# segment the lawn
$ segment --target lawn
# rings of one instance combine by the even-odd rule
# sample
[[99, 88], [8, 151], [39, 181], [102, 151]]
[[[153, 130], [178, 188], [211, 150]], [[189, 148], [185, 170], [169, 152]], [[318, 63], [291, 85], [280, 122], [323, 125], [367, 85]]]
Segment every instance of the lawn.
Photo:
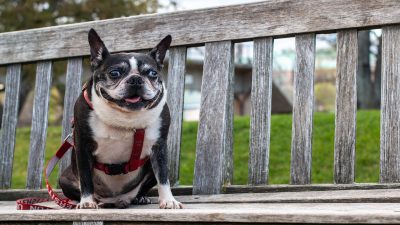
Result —
[[[358, 111], [357, 120], [356, 161], [356, 182], [378, 182], [379, 178], [379, 111]], [[334, 113], [314, 113], [314, 119], [312, 165], [312, 183], [332, 183], [333, 179], [334, 119]], [[289, 184], [290, 158], [291, 130], [291, 114], [286, 115], [273, 115], [271, 123], [270, 168], [269, 184]], [[234, 184], [247, 184], [248, 162], [249, 130], [249, 117], [235, 117], [234, 124]], [[197, 122], [186, 122], [183, 124], [180, 180], [180, 184], [188, 185], [192, 183], [195, 154], [195, 149], [197, 130]], [[17, 141], [15, 153], [13, 172], [12, 188], [24, 188], [25, 184], [29, 144], [29, 137], [30, 133], [29, 128], [21, 128], [17, 130]], [[48, 131], [48, 139], [46, 149], [46, 161], [52, 156], [60, 143], [61, 127], [50, 127]], [[51, 178], [51, 183], [56, 184], [56, 170]]]

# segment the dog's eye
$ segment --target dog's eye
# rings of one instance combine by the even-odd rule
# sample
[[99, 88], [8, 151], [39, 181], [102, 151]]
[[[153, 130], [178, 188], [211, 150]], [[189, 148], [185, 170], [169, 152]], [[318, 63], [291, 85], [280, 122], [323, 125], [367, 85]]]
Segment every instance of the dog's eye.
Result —
[[113, 78], [117, 78], [121, 76], [121, 75], [120, 71], [116, 70], [113, 70], [109, 72], [110, 77]]
[[151, 77], [156, 77], [157, 75], [157, 71], [151, 69], [148, 71], [148, 75]]

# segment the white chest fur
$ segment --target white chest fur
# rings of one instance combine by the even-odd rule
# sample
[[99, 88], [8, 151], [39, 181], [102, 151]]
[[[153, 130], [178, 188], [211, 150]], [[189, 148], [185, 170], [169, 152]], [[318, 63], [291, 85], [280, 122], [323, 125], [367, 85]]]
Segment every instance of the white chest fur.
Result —
[[[98, 118], [95, 112], [91, 112], [89, 123], [91, 128], [92, 128], [94, 140], [97, 142], [97, 148], [94, 153], [96, 160], [101, 163], [113, 164], [117, 164], [129, 161], [132, 151], [132, 147], [134, 140], [134, 130], [132, 130], [117, 128], [108, 125]], [[159, 131], [161, 123], [160, 117], [151, 124], [145, 128], [145, 136], [143, 145], [141, 159], [151, 154], [151, 149], [152, 147], [159, 137]]]
[[[111, 164], [119, 164], [129, 161], [132, 151], [132, 147], [134, 139], [134, 129], [145, 129], [145, 137], [142, 150], [141, 159], [150, 155], [152, 147], [159, 137], [159, 132], [161, 124], [160, 114], [165, 103], [165, 93], [163, 98], [157, 106], [151, 110], [131, 112], [123, 112], [112, 107], [101, 99], [92, 90], [92, 102], [94, 110], [90, 112], [89, 123], [93, 133], [93, 137], [97, 144], [97, 148], [93, 154], [97, 162]], [[137, 177], [137, 170], [127, 174], [112, 176], [107, 175], [102, 172], [95, 169], [94, 175], [100, 177], [102, 181], [116, 193], [120, 192], [125, 185]]]

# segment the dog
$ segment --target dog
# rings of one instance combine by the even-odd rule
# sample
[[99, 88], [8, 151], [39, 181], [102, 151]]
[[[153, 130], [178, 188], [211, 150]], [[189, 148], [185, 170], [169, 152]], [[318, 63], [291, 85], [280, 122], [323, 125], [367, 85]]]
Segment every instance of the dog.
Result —
[[159, 198], [159, 207], [165, 209], [176, 209], [183, 208], [182, 204], [173, 197], [168, 179], [167, 154], [167, 138], [170, 122], [170, 115], [168, 106], [166, 102], [166, 89], [163, 82], [161, 71], [166, 52], [169, 48], [172, 39], [170, 35], [161, 40], [149, 53], [120, 53], [110, 54], [104, 43], [93, 28], [88, 33], [90, 49], [90, 60], [92, 75], [85, 85], [74, 106], [74, 129], [73, 133], [74, 147], [72, 154], [71, 164], [60, 176], [59, 183], [64, 195], [70, 199], [79, 202], [76, 208], [83, 209], [103, 207], [127, 208], [132, 204], [149, 204], [150, 200], [146, 197], [146, 193], [157, 184]]

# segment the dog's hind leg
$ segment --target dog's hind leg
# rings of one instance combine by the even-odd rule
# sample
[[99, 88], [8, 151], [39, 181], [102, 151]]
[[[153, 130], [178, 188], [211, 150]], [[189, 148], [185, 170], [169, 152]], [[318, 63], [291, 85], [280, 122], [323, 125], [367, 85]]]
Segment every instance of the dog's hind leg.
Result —
[[62, 190], [64, 195], [71, 200], [80, 201], [80, 196], [79, 183], [77, 178], [73, 172], [72, 169], [71, 165], [65, 170], [64, 171], [59, 179], [59, 186]]
[[148, 191], [157, 184], [157, 181], [154, 175], [153, 171], [148, 172], [151, 173], [143, 183], [136, 197], [132, 202], [132, 204], [139, 205], [151, 204], [151, 201], [147, 196]]

